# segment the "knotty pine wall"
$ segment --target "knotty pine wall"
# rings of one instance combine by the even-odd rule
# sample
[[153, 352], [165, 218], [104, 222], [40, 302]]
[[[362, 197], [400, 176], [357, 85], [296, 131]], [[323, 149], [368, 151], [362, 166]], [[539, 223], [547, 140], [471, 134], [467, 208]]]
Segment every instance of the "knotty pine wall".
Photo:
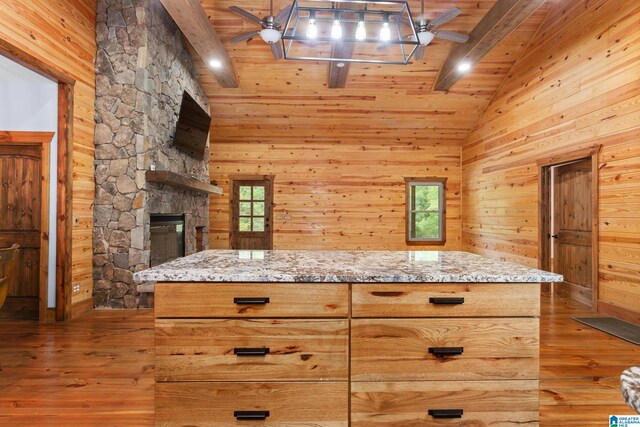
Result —
[[224, 190], [225, 195], [212, 197], [209, 244], [211, 248], [229, 248], [229, 175], [238, 174], [274, 175], [274, 233], [273, 244], [275, 249], [348, 249], [381, 250], [405, 249], [405, 176], [434, 176], [447, 177], [447, 242], [444, 249], [460, 249], [460, 147], [431, 145], [425, 142], [398, 144], [391, 142], [374, 141], [366, 144], [345, 144], [325, 142], [293, 143], [266, 138], [264, 142], [236, 142], [214, 143], [211, 150], [213, 159], [210, 168], [212, 176]]
[[94, 58], [96, 53], [95, 26], [96, 5], [94, 0], [67, 0], [63, 1], [35, 0], [0, 0], [0, 38], [4, 43], [18, 48], [75, 80], [73, 126], [73, 182], [72, 203], [73, 214], [79, 223], [74, 222], [72, 236], [72, 283], [80, 284], [81, 292], [73, 295], [72, 317], [79, 314], [81, 310], [92, 309], [92, 237], [93, 203], [95, 190], [93, 161], [94, 157], [94, 119], [95, 85]]
[[537, 267], [538, 199], [538, 169], [535, 160], [601, 143], [599, 189], [599, 298], [605, 311], [626, 315], [636, 322], [640, 321], [640, 4], [636, 0], [598, 1], [557, 1], [542, 29], [531, 41], [528, 48], [516, 63], [505, 82], [464, 145], [462, 153], [463, 249], [496, 258], [504, 258]]

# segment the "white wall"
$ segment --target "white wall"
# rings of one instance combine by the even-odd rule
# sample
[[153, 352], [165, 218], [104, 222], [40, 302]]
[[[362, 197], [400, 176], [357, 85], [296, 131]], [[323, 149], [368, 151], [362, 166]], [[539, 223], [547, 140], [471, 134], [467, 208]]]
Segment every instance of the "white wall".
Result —
[[[0, 130], [23, 131], [48, 131], [57, 132], [58, 86], [56, 83], [0, 55]], [[48, 296], [48, 307], [55, 307], [55, 300], [56, 218], [56, 205], [57, 195], [56, 191], [57, 161], [57, 133], [56, 132], [51, 143], [50, 180], [49, 257]]]

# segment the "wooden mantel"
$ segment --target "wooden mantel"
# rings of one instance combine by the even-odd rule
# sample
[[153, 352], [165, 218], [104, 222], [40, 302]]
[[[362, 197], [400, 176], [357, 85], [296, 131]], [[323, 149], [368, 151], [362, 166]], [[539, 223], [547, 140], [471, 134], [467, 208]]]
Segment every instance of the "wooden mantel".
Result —
[[159, 171], [147, 170], [145, 174], [147, 182], [152, 182], [176, 187], [204, 193], [223, 195], [223, 190], [219, 187], [169, 171]]

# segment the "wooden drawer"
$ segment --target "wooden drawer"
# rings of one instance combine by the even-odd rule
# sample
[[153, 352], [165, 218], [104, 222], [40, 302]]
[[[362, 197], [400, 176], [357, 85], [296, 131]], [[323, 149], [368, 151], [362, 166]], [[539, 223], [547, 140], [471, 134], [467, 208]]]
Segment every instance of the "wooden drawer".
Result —
[[195, 318], [236, 317], [348, 317], [349, 292], [347, 284], [256, 283], [157, 283], [155, 287], [155, 317]]
[[352, 295], [352, 317], [483, 317], [538, 316], [540, 308], [540, 285], [536, 283], [515, 284], [505, 283], [461, 283], [387, 284], [380, 283], [376, 284], [353, 284]]
[[[458, 318], [451, 319], [353, 319], [351, 333], [351, 379], [357, 381], [454, 380], [525, 379], [537, 379], [539, 360], [539, 330], [537, 318]], [[436, 357], [443, 352], [456, 351], [462, 348], [462, 354]]]
[[348, 380], [348, 339], [349, 329], [348, 320], [309, 319], [305, 320], [281, 319], [157, 319], [155, 326], [155, 351], [156, 381], [204, 380], [231, 381], [308, 380]]
[[[394, 382], [386, 383], [374, 382], [352, 383], [351, 398], [351, 418], [353, 427], [424, 426], [439, 426], [443, 425], [456, 426], [539, 426], [538, 404], [538, 381], [485, 381], [421, 382]], [[447, 414], [443, 410], [462, 410], [461, 418], [434, 418], [434, 416], [454, 416], [451, 412]], [[430, 410], [439, 411], [429, 415]]]
[[[348, 382], [318, 383], [230, 383], [191, 382], [187, 383], [156, 383], [155, 412], [157, 426], [235, 426], [288, 427], [303, 426], [346, 427], [348, 422]], [[262, 421], [238, 420], [234, 415], [235, 411], [269, 411], [269, 415]]]

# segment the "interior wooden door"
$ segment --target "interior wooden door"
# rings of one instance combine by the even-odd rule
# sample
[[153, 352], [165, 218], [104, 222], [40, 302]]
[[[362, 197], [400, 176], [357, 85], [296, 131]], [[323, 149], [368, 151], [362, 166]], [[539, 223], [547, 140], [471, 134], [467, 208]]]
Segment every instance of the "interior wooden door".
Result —
[[230, 240], [232, 249], [272, 249], [272, 181], [268, 179], [255, 179], [250, 180], [234, 180], [232, 185], [231, 204], [231, 225]]
[[41, 292], [46, 284], [41, 284], [41, 268], [47, 268], [41, 264], [43, 220], [48, 212], [48, 199], [44, 201], [42, 186], [43, 166], [48, 172], [48, 165], [43, 165], [43, 149], [41, 145], [22, 145], [18, 142], [8, 144], [0, 144], [0, 247], [8, 247], [15, 243], [20, 245], [18, 261], [13, 278], [10, 283], [6, 301], [0, 313], [0, 318], [38, 319], [40, 310]]
[[592, 217], [593, 213], [592, 198], [592, 168], [591, 159], [583, 160], [554, 168], [554, 198], [552, 239], [553, 243], [553, 271], [563, 275], [565, 279], [559, 288], [560, 292], [588, 305], [592, 305], [593, 290], [592, 275], [593, 262], [592, 251]]

